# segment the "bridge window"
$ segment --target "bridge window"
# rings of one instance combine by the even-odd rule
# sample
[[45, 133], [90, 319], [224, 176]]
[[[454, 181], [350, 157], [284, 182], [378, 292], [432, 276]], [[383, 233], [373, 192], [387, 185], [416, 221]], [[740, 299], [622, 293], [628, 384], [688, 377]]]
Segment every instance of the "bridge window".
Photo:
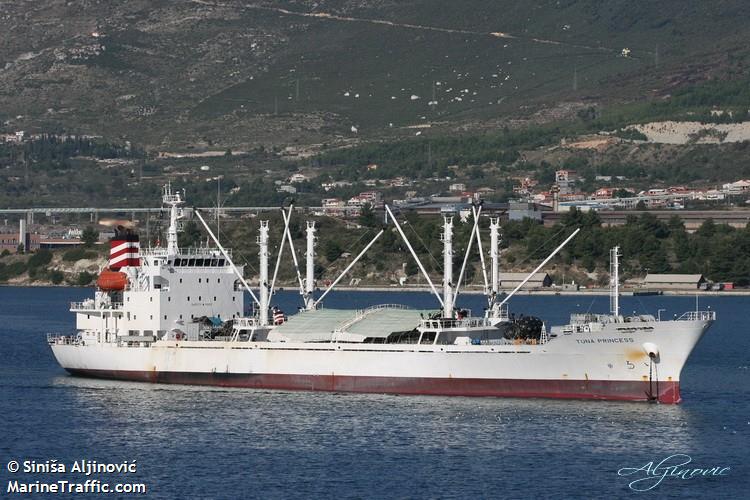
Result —
[[188, 262], [188, 266], [194, 266], [195, 264], [195, 259], [189, 259]]
[[203, 265], [204, 259], [196, 259], [195, 262], [195, 266], [200, 267], [204, 266]]
[[223, 259], [219, 259], [218, 264], [220, 266], [224, 266], [225, 264], [225, 260]]

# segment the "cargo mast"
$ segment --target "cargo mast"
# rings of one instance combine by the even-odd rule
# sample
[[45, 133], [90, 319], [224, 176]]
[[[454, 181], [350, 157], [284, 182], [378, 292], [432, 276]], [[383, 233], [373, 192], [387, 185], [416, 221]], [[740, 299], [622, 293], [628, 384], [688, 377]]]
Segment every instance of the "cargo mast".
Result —
[[619, 267], [620, 247], [616, 246], [610, 250], [610, 308], [611, 312], [615, 317], [619, 317], [620, 308], [619, 305]]
[[311, 310], [315, 308], [315, 303], [313, 295], [314, 289], [314, 274], [315, 244], [316, 239], [315, 234], [316, 230], [314, 221], [308, 221], [306, 231], [307, 242], [306, 253], [306, 273], [304, 293], [304, 301], [306, 310]]
[[258, 238], [259, 248], [259, 323], [262, 327], [268, 325], [269, 299], [268, 266], [268, 259], [269, 255], [268, 251], [269, 221], [260, 221], [260, 234]]
[[443, 268], [444, 266], [443, 288], [443, 306], [444, 308], [443, 317], [447, 318], [451, 318], [453, 314], [453, 286], [452, 282], [453, 272], [453, 251], [452, 247], [453, 235], [453, 226], [452, 217], [445, 216], [444, 219], [444, 225], [442, 238], [444, 246], [443, 253], [444, 259]]

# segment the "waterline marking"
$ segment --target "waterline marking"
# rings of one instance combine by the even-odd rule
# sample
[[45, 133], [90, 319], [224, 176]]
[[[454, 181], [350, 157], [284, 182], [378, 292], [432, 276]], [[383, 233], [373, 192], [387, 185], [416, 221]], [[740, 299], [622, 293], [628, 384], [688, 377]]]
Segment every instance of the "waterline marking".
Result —
[[705, 477], [727, 476], [731, 468], [719, 466], [707, 467], [690, 467], [692, 459], [688, 454], [673, 454], [657, 462], [653, 461], [648, 462], [641, 467], [633, 468], [628, 467], [617, 470], [618, 476], [629, 476], [636, 477], [628, 485], [631, 490], [639, 492], [649, 491], [657, 487], [667, 478], [678, 478], [684, 480]]

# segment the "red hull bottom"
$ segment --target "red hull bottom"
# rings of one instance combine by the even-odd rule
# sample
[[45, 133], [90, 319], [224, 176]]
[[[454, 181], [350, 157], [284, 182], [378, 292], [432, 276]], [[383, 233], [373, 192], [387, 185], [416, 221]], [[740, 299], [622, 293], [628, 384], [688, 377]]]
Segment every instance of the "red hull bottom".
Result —
[[[275, 374], [240, 374], [218, 373], [129, 371], [76, 369], [67, 369], [73, 375], [97, 378], [157, 383], [282, 390], [344, 392], [418, 395], [580, 399], [635, 401], [656, 400], [657, 384], [637, 381], [569, 380], [483, 379], [424, 378]], [[658, 400], [662, 403], [680, 403], [679, 382], [663, 382], [658, 383]]]

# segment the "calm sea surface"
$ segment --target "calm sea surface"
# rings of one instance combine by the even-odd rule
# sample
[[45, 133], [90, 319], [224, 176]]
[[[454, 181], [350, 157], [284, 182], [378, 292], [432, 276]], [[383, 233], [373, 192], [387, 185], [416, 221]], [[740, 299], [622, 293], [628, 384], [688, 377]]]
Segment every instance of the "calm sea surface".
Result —
[[[148, 486], [147, 498], [444, 498], [467, 497], [492, 498], [626, 498], [647, 496], [657, 498], [750, 498], [750, 337], [750, 297], [702, 297], [701, 308], [711, 305], [719, 319], [693, 353], [682, 375], [682, 405], [607, 402], [301, 393], [156, 385], [91, 380], [71, 377], [57, 365], [44, 339], [47, 332], [72, 332], [75, 322], [67, 303], [88, 297], [93, 291], [84, 289], [0, 287], [0, 496], [19, 497], [7, 493], [8, 481], [86, 480], [79, 474], [9, 474], [6, 463], [12, 460], [56, 460], [67, 465], [82, 459], [110, 462], [137, 461], [137, 472], [128, 475], [94, 474], [91, 478], [109, 482], [142, 482]], [[690, 455], [692, 468], [729, 467], [721, 477], [666, 478], [648, 493], [634, 493], [627, 484], [645, 473], [621, 478], [617, 470], [657, 463], [673, 454]], [[540, 316], [550, 325], [565, 322], [570, 312], [605, 312], [608, 298], [574, 297], [515, 297], [511, 310]], [[333, 293], [326, 306], [356, 308], [379, 303], [404, 302], [415, 307], [435, 307], [428, 293]], [[696, 307], [694, 297], [623, 297], [623, 309], [670, 316]], [[296, 308], [297, 294], [282, 291], [274, 298], [288, 313]], [[462, 305], [481, 311], [482, 297], [464, 295]]]

